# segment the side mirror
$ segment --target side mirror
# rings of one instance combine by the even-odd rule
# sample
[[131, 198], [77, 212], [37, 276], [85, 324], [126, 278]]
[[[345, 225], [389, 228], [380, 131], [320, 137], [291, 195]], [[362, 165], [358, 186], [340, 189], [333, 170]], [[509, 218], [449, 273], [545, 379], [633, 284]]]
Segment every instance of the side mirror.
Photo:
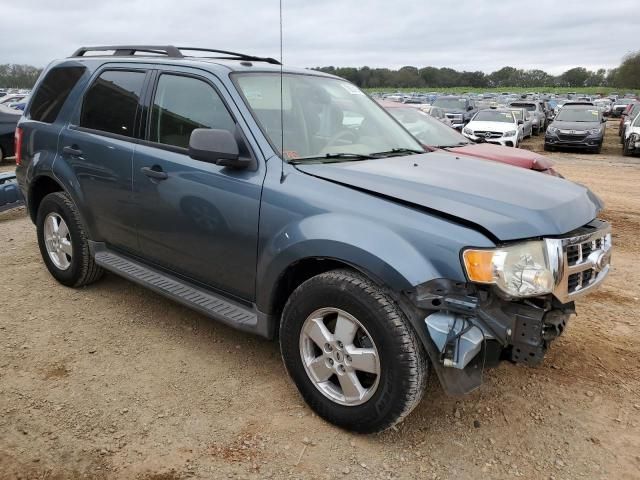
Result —
[[188, 148], [189, 156], [194, 159], [207, 162], [226, 167], [237, 168], [245, 168], [249, 166], [251, 162], [251, 158], [241, 158], [238, 143], [233, 133], [227, 130], [217, 129], [207, 129], [199, 128], [193, 130], [191, 134]]
[[520, 125], [524, 124], [524, 120], [520, 119], [517, 121], [518, 125]]
[[603, 116], [601, 119], [602, 124], [603, 123], [606, 123], [607, 122], [607, 118]]
[[473, 110], [473, 106], [470, 105], [467, 107], [467, 111], [471, 111]]

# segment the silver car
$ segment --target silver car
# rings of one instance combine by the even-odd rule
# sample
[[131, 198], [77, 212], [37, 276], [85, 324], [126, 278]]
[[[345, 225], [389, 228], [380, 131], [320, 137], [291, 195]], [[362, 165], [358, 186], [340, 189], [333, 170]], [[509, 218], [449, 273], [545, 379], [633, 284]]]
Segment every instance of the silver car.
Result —
[[514, 114], [520, 126], [522, 133], [522, 137], [525, 138], [531, 137], [533, 133], [533, 124], [531, 116], [528, 111], [524, 108], [509, 108]]
[[547, 117], [540, 101], [532, 100], [519, 100], [510, 103], [509, 108], [523, 108], [527, 110], [531, 116], [533, 130], [533, 134], [537, 136], [545, 131], [546, 127]]
[[435, 118], [446, 125], [452, 127], [452, 123], [450, 119], [446, 115], [445, 111], [441, 108], [436, 106], [425, 105], [420, 107], [419, 106], [420, 110], [426, 113]]

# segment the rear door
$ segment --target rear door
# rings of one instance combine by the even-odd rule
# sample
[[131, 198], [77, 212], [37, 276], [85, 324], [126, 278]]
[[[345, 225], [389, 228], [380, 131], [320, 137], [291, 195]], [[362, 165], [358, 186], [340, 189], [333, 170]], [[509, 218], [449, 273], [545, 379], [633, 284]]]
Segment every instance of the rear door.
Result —
[[[254, 300], [260, 197], [266, 167], [255, 154], [258, 150], [250, 138], [242, 133], [250, 131], [219, 80], [211, 74], [197, 70], [175, 67], [170, 70], [157, 72], [146, 118], [145, 138], [135, 151], [133, 167], [135, 201], [139, 209], [137, 217], [141, 256], [150, 262], [183, 276], [246, 300]], [[254, 166], [241, 170], [225, 167], [189, 158], [187, 149], [191, 132], [196, 128], [226, 129], [234, 133], [240, 145], [241, 155], [254, 158]]]
[[105, 242], [113, 247], [136, 252], [138, 246], [132, 197], [132, 175], [133, 155], [136, 144], [136, 131], [140, 116], [140, 99], [149, 71], [131, 66], [121, 65], [104, 67], [95, 74], [90, 85], [79, 102], [70, 124], [62, 131], [60, 145], [60, 158], [71, 168], [78, 183], [79, 201], [83, 204], [88, 225], [94, 240]]

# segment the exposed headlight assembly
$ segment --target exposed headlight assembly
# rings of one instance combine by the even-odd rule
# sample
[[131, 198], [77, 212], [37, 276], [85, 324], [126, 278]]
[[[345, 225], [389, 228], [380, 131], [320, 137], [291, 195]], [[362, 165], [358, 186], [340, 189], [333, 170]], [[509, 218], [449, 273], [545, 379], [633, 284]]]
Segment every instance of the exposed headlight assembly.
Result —
[[464, 127], [463, 132], [469, 135], [473, 135], [473, 130], [469, 128]]
[[463, 251], [463, 263], [468, 279], [473, 282], [485, 284], [494, 284], [502, 291], [512, 297], [531, 297], [552, 293], [555, 286], [557, 265], [552, 267], [547, 250], [545, 241], [529, 241], [494, 249], [467, 249]]

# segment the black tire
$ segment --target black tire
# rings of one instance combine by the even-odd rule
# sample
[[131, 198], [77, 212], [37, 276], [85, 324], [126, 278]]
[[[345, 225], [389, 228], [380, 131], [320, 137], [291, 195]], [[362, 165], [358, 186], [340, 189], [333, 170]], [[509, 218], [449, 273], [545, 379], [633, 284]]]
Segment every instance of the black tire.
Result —
[[5, 158], [4, 152], [1, 146], [0, 148], [0, 163], [2, 163], [3, 162]]
[[632, 156], [632, 152], [630, 148], [629, 147], [629, 141], [627, 141], [623, 143], [623, 156]]
[[602, 150], [602, 145], [600, 145], [592, 151], [594, 152], [592, 153], [596, 154], [600, 154]]
[[[425, 389], [428, 372], [427, 358], [423, 347], [405, 315], [398, 306], [382, 289], [360, 274], [347, 270], [335, 270], [314, 277], [300, 285], [289, 298], [283, 311], [280, 328], [280, 346], [285, 366], [304, 399], [319, 416], [340, 427], [362, 433], [370, 433], [382, 431], [403, 420], [419, 403]], [[380, 364], [380, 373], [377, 388], [371, 397], [364, 403], [354, 406], [342, 405], [325, 396], [315, 385], [307, 373], [303, 364], [300, 349], [300, 336], [304, 322], [314, 311], [326, 307], [334, 307], [345, 311], [357, 318], [367, 330], [377, 348]]]
[[[99, 280], [103, 274], [103, 269], [96, 264], [90, 251], [87, 236], [74, 203], [66, 192], [55, 192], [45, 196], [39, 207], [36, 220], [38, 243], [43, 260], [52, 276], [59, 282], [70, 287], [81, 287]], [[44, 223], [46, 218], [51, 212], [60, 216], [67, 225], [71, 242], [72, 253], [69, 267], [65, 269], [58, 268], [51, 259], [47, 251], [44, 238]]]
[[540, 132], [540, 128], [539, 127], [535, 127], [537, 128], [533, 129], [533, 135], [535, 136], [539, 136]]
[[546, 143], [544, 145], [544, 151], [554, 152], [555, 148]]

